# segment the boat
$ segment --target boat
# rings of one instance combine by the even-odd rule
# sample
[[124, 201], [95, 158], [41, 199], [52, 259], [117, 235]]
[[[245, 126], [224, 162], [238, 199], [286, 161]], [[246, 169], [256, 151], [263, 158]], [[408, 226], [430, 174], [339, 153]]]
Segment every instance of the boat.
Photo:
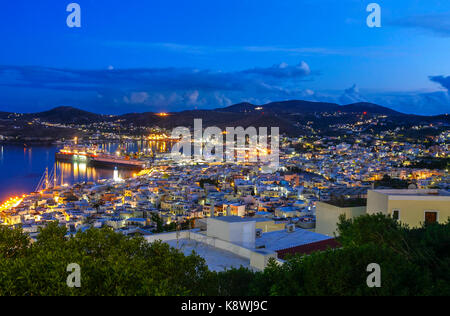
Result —
[[119, 153], [115, 155], [110, 154], [93, 146], [94, 147], [72, 146], [66, 146], [55, 154], [56, 161], [72, 163], [85, 163], [95, 167], [109, 168], [113, 169], [117, 167], [118, 168], [136, 170], [141, 170], [146, 168], [149, 162], [137, 159], [132, 159]]

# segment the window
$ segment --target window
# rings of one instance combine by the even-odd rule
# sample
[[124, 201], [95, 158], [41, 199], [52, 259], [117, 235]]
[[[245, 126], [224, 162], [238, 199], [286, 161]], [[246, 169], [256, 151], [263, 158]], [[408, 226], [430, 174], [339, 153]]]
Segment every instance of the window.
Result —
[[438, 213], [435, 211], [425, 211], [425, 223], [429, 224], [436, 223], [438, 218]]
[[397, 221], [400, 220], [400, 210], [393, 210], [392, 214], [392, 218]]

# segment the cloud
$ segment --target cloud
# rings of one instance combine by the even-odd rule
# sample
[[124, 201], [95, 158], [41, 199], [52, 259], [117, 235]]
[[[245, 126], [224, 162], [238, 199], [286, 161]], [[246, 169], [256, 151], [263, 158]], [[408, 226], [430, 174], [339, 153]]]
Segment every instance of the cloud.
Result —
[[188, 93], [187, 96], [188, 101], [187, 104], [190, 105], [194, 105], [198, 102], [199, 96], [199, 92], [197, 91], [193, 91], [192, 93]]
[[[73, 106], [92, 111], [110, 114], [130, 112], [159, 111], [174, 111], [197, 108], [213, 108], [222, 107], [241, 102], [249, 102], [255, 104], [264, 104], [270, 102], [296, 99], [347, 104], [364, 101], [380, 104], [402, 112], [429, 115], [449, 112], [450, 100], [449, 91], [421, 92], [375, 92], [358, 88], [356, 84], [342, 91], [325, 91], [318, 89], [311, 90], [307, 81], [315, 78], [314, 73], [304, 61], [295, 66], [283, 63], [268, 67], [263, 67], [227, 72], [189, 68], [157, 68], [80, 70], [34, 67], [0, 66], [0, 105], [4, 111], [38, 111], [61, 105]], [[430, 80], [439, 84], [446, 89], [450, 89], [450, 77], [442, 76], [431, 76]]]
[[146, 92], [132, 92], [130, 96], [131, 97], [125, 96], [124, 99], [125, 103], [134, 104], [142, 104], [146, 102], [149, 98], [149, 94]]
[[266, 68], [262, 67], [238, 71], [228, 72], [187, 68], [153, 68], [119, 69], [110, 67], [106, 69], [86, 70], [62, 69], [45, 67], [0, 66], [0, 95], [12, 104], [43, 104], [47, 102], [46, 108], [63, 104], [77, 106], [91, 109], [96, 108], [100, 111], [112, 112], [178, 110], [195, 107], [215, 107], [229, 104], [251, 98], [255, 101], [282, 100], [304, 96], [304, 88], [300, 87], [298, 80], [312, 79], [310, 67], [303, 61], [294, 67], [284, 63]]
[[251, 77], [250, 75], [258, 74], [279, 79], [278, 83], [283, 84], [287, 79], [299, 77], [306, 77], [310, 72], [308, 65], [303, 62], [298, 66], [292, 67], [282, 63], [278, 67], [258, 68], [236, 72], [224, 72], [208, 70], [202, 70], [187, 68], [165, 68], [131, 69], [85, 70], [76, 70], [39, 67], [14, 67], [4, 66], [0, 67], [0, 85], [6, 85], [19, 87], [40, 88], [59, 90], [98, 90], [106, 87], [117, 88], [145, 88], [150, 89], [189, 90], [196, 91], [197, 88], [210, 91], [221, 90], [237, 91], [252, 88], [259, 90], [272, 90], [271, 85], [266, 83], [263, 77]]
[[315, 101], [337, 103], [343, 105], [360, 102], [368, 102], [384, 106], [395, 110], [404, 113], [423, 115], [435, 115], [449, 113], [450, 105], [450, 94], [446, 91], [433, 91], [425, 92], [421, 91], [395, 92], [363, 90], [358, 89], [357, 84], [343, 91], [316, 91], [313, 95], [304, 97], [306, 100]]
[[128, 41], [107, 41], [102, 44], [109, 47], [124, 48], [134, 48], [155, 50], [156, 49], [171, 52], [196, 55], [200, 55], [222, 53], [284, 53], [302, 55], [360, 55], [361, 52], [353, 49], [341, 48], [315, 47], [304, 47], [282, 46], [271, 45], [261, 46], [213, 46], [188, 44], [165, 42], [150, 42]]
[[367, 96], [368, 100], [371, 102], [385, 106], [404, 113], [428, 115], [435, 115], [449, 113], [450, 105], [450, 97], [448, 92], [444, 91], [438, 91], [434, 92], [408, 92], [387, 93], [373, 94]]
[[429, 78], [430, 80], [439, 84], [448, 91], [450, 91], [450, 76], [444, 77], [446, 76], [430, 76]]
[[256, 68], [247, 70], [242, 73], [253, 74], [270, 77], [279, 78], [302, 78], [310, 75], [311, 71], [309, 66], [306, 62], [302, 61], [297, 66], [291, 66], [285, 63], [283, 63], [266, 68]]
[[344, 93], [340, 96], [339, 101], [342, 104], [350, 104], [359, 102], [363, 102], [368, 101], [363, 97], [361, 96], [358, 88], [355, 83], [353, 86], [349, 88], [344, 90]]
[[281, 56], [298, 56], [298, 58], [306, 58], [306, 56], [355, 56], [359, 57], [364, 56], [384, 56], [401, 55], [405, 53], [400, 50], [396, 50], [392, 47], [381, 47], [376, 45], [352, 47], [339, 46], [335, 47], [311, 47], [289, 46], [266, 45], [262, 46], [251, 46], [247, 45], [239, 46], [216, 46], [200, 45], [171, 42], [157, 42], [135, 41], [104, 41], [102, 45], [116, 49], [133, 49], [146, 50], [150, 52], [160, 51], [184, 55], [188, 54], [194, 56], [203, 56], [210, 55], [217, 58], [217, 54], [226, 54], [230, 56], [234, 54], [268, 54], [277, 53]]
[[446, 37], [450, 37], [450, 11], [445, 13], [437, 14], [431, 14], [412, 16], [397, 20], [392, 23], [394, 25], [411, 28], [415, 28], [422, 29], [429, 31], [437, 35]]

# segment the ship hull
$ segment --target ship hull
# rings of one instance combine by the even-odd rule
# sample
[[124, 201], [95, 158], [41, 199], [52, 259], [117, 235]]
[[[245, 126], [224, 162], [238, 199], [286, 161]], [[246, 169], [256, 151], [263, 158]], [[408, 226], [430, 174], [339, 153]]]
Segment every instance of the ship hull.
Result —
[[118, 168], [122, 169], [135, 170], [140, 170], [145, 169], [145, 162], [143, 162], [132, 160], [128, 161], [124, 160], [118, 160], [120, 159], [115, 160], [110, 158], [108, 159], [93, 157], [86, 157], [82, 159], [75, 159], [75, 155], [69, 154], [56, 153], [55, 156], [56, 161], [70, 163], [85, 163], [91, 166], [96, 167], [110, 169]]
[[73, 155], [62, 154], [60, 153], [56, 153], [55, 156], [56, 161], [65, 162], [73, 163], [71, 162], [75, 161], [73, 159]]
[[145, 164], [143, 163], [139, 165], [133, 164], [129, 164], [125, 162], [110, 162], [104, 161], [90, 160], [88, 164], [95, 167], [113, 169], [115, 168], [133, 170], [141, 170], [145, 169]]

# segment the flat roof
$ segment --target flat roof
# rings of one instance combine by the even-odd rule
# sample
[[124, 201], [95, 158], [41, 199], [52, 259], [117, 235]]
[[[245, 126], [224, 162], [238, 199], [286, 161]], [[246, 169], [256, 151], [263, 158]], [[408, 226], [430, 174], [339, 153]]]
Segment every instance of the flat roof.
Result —
[[298, 228], [297, 227], [295, 231], [290, 233], [285, 230], [276, 231], [264, 233], [263, 232], [262, 237], [256, 239], [256, 247], [265, 246], [265, 249], [276, 251], [295, 247], [316, 242], [325, 240], [332, 239], [331, 237], [306, 230]]
[[382, 189], [378, 190], [370, 190], [381, 194], [389, 195], [393, 195], [404, 196], [406, 195], [411, 196], [441, 196], [450, 197], [450, 193], [449, 191], [434, 189]]
[[244, 218], [237, 216], [221, 216], [219, 217], [212, 217], [208, 219], [212, 219], [230, 223], [249, 222], [253, 222], [256, 220], [249, 218]]
[[204, 258], [210, 270], [218, 272], [233, 268], [240, 268], [241, 266], [246, 268], [250, 268], [250, 260], [239, 256], [231, 252], [219, 249], [198, 241], [185, 239], [181, 239], [177, 240], [172, 240], [166, 241], [171, 247], [176, 248], [180, 250], [186, 255], [190, 255], [193, 251], [203, 258]]
[[288, 255], [300, 254], [301, 255], [307, 255], [317, 251], [324, 251], [328, 249], [333, 249], [340, 248], [341, 244], [335, 239], [327, 239], [329, 240], [324, 240], [287, 249], [278, 252], [278, 257], [284, 260]]
[[269, 222], [274, 221], [273, 219], [269, 218], [254, 218], [251, 220], [254, 220], [256, 222]]

